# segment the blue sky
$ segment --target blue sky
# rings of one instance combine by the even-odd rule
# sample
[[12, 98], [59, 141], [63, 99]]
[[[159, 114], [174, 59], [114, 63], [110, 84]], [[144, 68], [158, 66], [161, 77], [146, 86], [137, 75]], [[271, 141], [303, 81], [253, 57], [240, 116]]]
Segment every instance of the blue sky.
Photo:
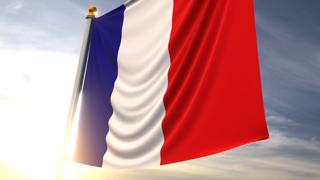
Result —
[[[255, 11], [264, 100], [268, 124], [272, 139], [266, 141], [242, 147], [217, 155], [158, 168], [114, 171], [98, 169], [75, 165], [70, 165], [73, 176], [83, 179], [87, 177], [98, 179], [112, 178], [125, 179], [129, 177], [133, 179], [149, 178], [158, 179], [177, 178], [184, 179], [193, 179], [197, 178], [210, 179], [320, 179], [320, 77], [320, 15], [319, 10], [320, 4], [319, 0], [255, 0]], [[98, 0], [85, 1], [71, 0], [44, 0], [40, 1], [32, 0], [0, 0], [0, 5], [2, 9], [0, 13], [0, 136], [1, 147], [0, 154], [0, 175], [14, 179], [37, 178], [39, 172], [24, 168], [30, 163], [30, 157], [39, 166], [50, 161], [46, 152], [50, 152], [59, 145], [59, 135], [55, 136], [50, 135], [61, 133], [67, 110], [84, 29], [87, 6], [91, 4], [97, 5], [101, 14], [121, 4], [123, 0], [110, 0], [106, 1]]]

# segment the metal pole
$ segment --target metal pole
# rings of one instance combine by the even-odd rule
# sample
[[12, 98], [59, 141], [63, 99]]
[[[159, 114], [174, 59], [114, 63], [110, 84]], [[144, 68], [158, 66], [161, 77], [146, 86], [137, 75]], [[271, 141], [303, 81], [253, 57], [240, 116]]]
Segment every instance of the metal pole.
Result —
[[63, 150], [61, 159], [59, 159], [58, 165], [57, 169], [56, 180], [61, 180], [63, 179], [64, 169], [67, 162], [69, 158], [68, 154], [72, 128], [75, 114], [76, 112], [80, 94], [83, 88], [84, 80], [87, 64], [89, 47], [92, 22], [92, 21], [95, 17], [95, 12], [96, 14], [97, 9], [95, 6], [91, 6], [87, 9], [89, 10], [88, 16], [85, 18], [87, 19], [85, 31], [81, 50], [80, 55], [74, 86], [70, 104], [67, 122], [65, 126], [64, 138], [63, 143]]

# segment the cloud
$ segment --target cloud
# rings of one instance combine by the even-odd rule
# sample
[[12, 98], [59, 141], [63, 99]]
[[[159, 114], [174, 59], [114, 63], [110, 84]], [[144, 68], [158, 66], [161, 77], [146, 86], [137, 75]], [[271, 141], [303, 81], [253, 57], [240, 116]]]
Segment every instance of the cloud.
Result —
[[[207, 173], [202, 175], [209, 179], [210, 178], [227, 179], [315, 179], [320, 178], [320, 172], [318, 171], [320, 168], [320, 144], [318, 140], [314, 139], [306, 139], [296, 138], [282, 132], [273, 130], [271, 133], [271, 138], [272, 139], [246, 146], [227, 152], [221, 154], [221, 155], [194, 161], [188, 163], [196, 165], [197, 168], [212, 169]], [[215, 175], [214, 171], [219, 172]]]
[[275, 119], [271, 118], [269, 122], [279, 129], [296, 137], [306, 137], [311, 138], [320, 135], [319, 125], [320, 107], [318, 102], [320, 98], [320, 81], [318, 80], [320, 76], [320, 61], [319, 56], [320, 40], [320, 36], [318, 32], [320, 25], [316, 19], [320, 17], [320, 13], [314, 9], [320, 5], [318, 1], [309, 1], [307, 3], [297, 0], [292, 0], [289, 5], [288, 1], [282, 1], [270, 0], [268, 1], [256, 0], [255, 4], [256, 20], [259, 44], [260, 65], [261, 69], [264, 100], [266, 109], [276, 112], [276, 114], [282, 117], [282, 121], [290, 119], [296, 123], [294, 126], [291, 122], [289, 126], [273, 120], [281, 121], [279, 118]]
[[[4, 5], [5, 10], [0, 12], [0, 36], [1, 48], [11, 48], [18, 49], [16, 48], [24, 49], [28, 48], [65, 52], [78, 53], [80, 49], [83, 30], [84, 30], [85, 22], [84, 16], [78, 8], [68, 1], [64, 1], [58, 0], [54, 2], [48, 1], [28, 1], [28, 3], [24, 3], [16, 0]], [[79, 21], [75, 21], [75, 19], [79, 19]]]
[[296, 124], [296, 123], [289, 119], [285, 117], [280, 117], [272, 115], [271, 116], [267, 116], [267, 118], [268, 122], [274, 124], [287, 125], [291, 125]]
[[14, 0], [12, 1], [7, 5], [4, 7], [3, 11], [8, 14], [12, 14], [10, 13], [14, 14], [18, 13], [19, 10], [23, 8], [24, 4], [23, 5], [22, 1]]

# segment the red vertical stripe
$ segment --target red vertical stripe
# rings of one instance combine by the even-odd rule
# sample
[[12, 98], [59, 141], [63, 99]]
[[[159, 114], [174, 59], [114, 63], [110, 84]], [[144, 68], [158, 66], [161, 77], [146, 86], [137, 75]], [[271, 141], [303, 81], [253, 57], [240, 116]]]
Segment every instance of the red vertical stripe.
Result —
[[161, 164], [165, 164], [209, 155], [230, 149], [248, 143], [269, 137], [266, 125], [262, 98], [255, 29], [254, 18], [253, 0], [178, 0], [174, 0], [173, 22], [169, 48], [171, 63], [168, 88], [164, 98], [164, 102], [166, 110], [166, 115], [162, 124], [165, 142], [161, 150]]

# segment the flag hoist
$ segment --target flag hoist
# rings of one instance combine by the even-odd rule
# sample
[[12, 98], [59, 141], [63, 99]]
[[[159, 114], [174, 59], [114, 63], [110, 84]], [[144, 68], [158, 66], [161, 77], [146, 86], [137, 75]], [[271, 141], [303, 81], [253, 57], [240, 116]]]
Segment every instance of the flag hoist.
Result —
[[86, 23], [80, 55], [75, 79], [74, 84], [71, 100], [69, 108], [68, 116], [65, 127], [63, 143], [63, 148], [62, 155], [58, 157], [60, 157], [57, 168], [56, 180], [61, 180], [63, 179], [64, 169], [67, 162], [70, 158], [70, 155], [68, 154], [70, 146], [71, 135], [72, 127], [74, 123], [74, 118], [76, 113], [79, 100], [81, 92], [83, 88], [85, 72], [86, 72], [86, 68], [88, 60], [88, 55], [90, 38], [92, 23], [93, 20], [96, 16], [98, 12], [96, 6], [92, 5], [88, 7], [88, 14], [86, 17]]

